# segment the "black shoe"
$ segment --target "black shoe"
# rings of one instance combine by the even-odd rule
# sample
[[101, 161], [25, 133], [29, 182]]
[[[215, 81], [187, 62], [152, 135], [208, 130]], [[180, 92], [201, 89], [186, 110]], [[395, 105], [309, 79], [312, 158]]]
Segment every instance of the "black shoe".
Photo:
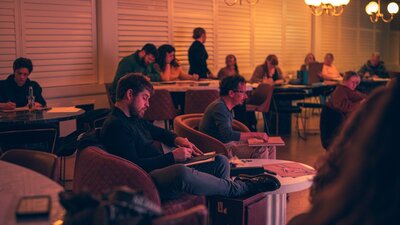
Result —
[[246, 183], [248, 185], [250, 194], [251, 193], [257, 193], [264, 192], [273, 191], [280, 188], [281, 184], [279, 180], [274, 176], [267, 174], [263, 173], [263, 174], [254, 175], [240, 174], [235, 178], [235, 180], [239, 180]]

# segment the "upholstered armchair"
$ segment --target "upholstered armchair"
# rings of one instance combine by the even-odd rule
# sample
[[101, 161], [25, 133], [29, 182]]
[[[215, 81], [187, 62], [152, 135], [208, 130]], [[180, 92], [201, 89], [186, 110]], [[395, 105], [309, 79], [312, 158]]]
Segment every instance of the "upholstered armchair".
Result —
[[[220, 141], [208, 135], [203, 133], [198, 130], [199, 124], [203, 116], [202, 112], [197, 114], [186, 114], [178, 116], [174, 119], [174, 130], [177, 135], [183, 137], [187, 138], [201, 150], [204, 152], [217, 151], [215, 152], [229, 156], [228, 151], [224, 144]], [[245, 132], [250, 132], [247, 126], [238, 121], [234, 120], [232, 125], [234, 130]]]
[[84, 190], [89, 191], [94, 194], [99, 194], [111, 190], [116, 187], [125, 185], [131, 188], [143, 191], [145, 197], [157, 204], [161, 206], [165, 215], [169, 215], [184, 211], [198, 205], [205, 205], [205, 198], [201, 196], [196, 196], [184, 194], [178, 199], [165, 202], [161, 201], [158, 191], [150, 175], [137, 165], [129, 161], [114, 155], [110, 154], [98, 147], [90, 146], [78, 152], [75, 165], [75, 171], [73, 189], [76, 193]]

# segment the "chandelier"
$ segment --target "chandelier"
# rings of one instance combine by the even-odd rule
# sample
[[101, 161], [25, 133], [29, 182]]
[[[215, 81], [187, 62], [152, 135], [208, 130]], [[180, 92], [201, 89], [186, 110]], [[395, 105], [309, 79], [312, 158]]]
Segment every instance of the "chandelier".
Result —
[[305, 2], [310, 8], [313, 15], [319, 16], [325, 13], [325, 14], [334, 16], [338, 16], [342, 14], [344, 10], [344, 7], [351, 1], [349, 0], [305, 0]]
[[387, 20], [384, 16], [380, 11], [380, 5], [381, 7], [380, 0], [378, 0], [378, 3], [374, 1], [369, 2], [365, 8], [366, 12], [370, 17], [371, 22], [374, 23], [378, 22], [379, 18], [383, 19], [381, 20], [387, 23], [393, 20], [393, 16], [399, 11], [399, 5], [394, 2], [389, 3], [387, 7], [387, 9], [390, 15], [390, 16]]
[[[242, 6], [242, 0], [224, 0], [225, 4], [229, 6], [233, 6], [237, 4], [238, 2], [240, 6], [241, 4]], [[247, 3], [251, 5], [253, 5], [257, 4], [259, 0], [246, 0]]]

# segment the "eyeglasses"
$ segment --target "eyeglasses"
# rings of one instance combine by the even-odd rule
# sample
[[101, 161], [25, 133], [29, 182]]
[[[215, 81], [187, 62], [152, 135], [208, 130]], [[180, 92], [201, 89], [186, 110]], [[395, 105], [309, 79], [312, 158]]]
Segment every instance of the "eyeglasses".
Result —
[[238, 93], [242, 93], [242, 94], [246, 92], [247, 91], [239, 90], [233, 90], [233, 92]]

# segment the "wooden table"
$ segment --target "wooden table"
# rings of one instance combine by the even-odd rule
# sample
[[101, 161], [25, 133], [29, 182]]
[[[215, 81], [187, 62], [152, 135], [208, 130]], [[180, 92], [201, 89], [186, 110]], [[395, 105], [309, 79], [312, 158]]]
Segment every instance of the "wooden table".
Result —
[[[64, 213], [64, 209], [59, 203], [58, 193], [64, 189], [56, 182], [36, 172], [20, 166], [6, 162], [0, 160], [0, 224], [5, 225], [30, 224], [41, 225], [49, 225], [63, 218]], [[34, 195], [49, 195], [51, 198], [51, 212], [49, 218], [36, 219], [32, 220], [16, 221], [15, 212], [17, 205], [19, 199], [24, 196], [32, 196]]]
[[[190, 89], [199, 90], [219, 90], [219, 80], [208, 80], [196, 81], [178, 80], [180, 81], [160, 82], [152, 82], [153, 85], [155, 90], [164, 89], [168, 90], [170, 92], [185, 92]], [[253, 90], [253, 89], [252, 85], [248, 84], [246, 86], [246, 90]]]

